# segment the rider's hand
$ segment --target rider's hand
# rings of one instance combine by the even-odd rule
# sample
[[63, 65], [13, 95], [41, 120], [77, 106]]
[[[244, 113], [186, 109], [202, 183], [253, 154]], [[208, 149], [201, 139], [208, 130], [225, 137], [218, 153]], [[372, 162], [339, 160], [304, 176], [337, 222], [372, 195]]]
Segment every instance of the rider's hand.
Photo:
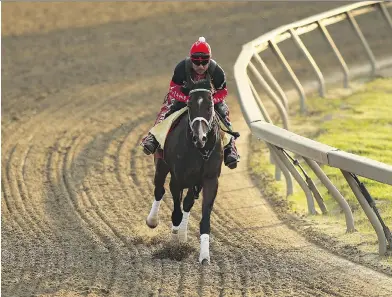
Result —
[[183, 94], [187, 96], [189, 95], [190, 89], [186, 86], [181, 86], [181, 88], [180, 89]]

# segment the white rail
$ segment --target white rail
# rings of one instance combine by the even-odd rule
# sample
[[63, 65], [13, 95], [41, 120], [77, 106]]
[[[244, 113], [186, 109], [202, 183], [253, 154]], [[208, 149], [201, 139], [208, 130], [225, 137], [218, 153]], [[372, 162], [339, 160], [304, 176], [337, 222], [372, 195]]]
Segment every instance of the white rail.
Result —
[[[379, 253], [383, 255], [387, 252], [388, 244], [386, 236], [381, 223], [377, 218], [375, 213], [368, 205], [350, 173], [355, 174], [387, 184], [392, 185], [392, 166], [387, 164], [342, 151], [336, 148], [309, 139], [288, 131], [289, 126], [287, 97], [280, 86], [258, 54], [268, 48], [272, 50], [293, 81], [300, 98], [301, 111], [305, 110], [306, 92], [277, 45], [282, 41], [291, 38], [302, 52], [313, 69], [317, 79], [320, 96], [325, 96], [325, 79], [318, 66], [301, 40], [300, 36], [314, 30], [319, 29], [330, 46], [339, 62], [344, 75], [344, 86], [348, 87], [351, 74], [343, 58], [327, 30], [328, 25], [347, 20], [360, 40], [369, 59], [371, 71], [361, 70], [356, 74], [367, 75], [374, 75], [380, 68], [392, 65], [392, 60], [380, 62], [376, 60], [370, 47], [355, 20], [355, 16], [378, 10], [392, 30], [392, 22], [387, 9], [392, 3], [380, 1], [368, 1], [343, 6], [275, 29], [244, 45], [240, 54], [234, 66], [234, 74], [237, 86], [240, 105], [245, 119], [250, 128], [253, 135], [266, 142], [270, 150], [272, 159], [283, 173], [286, 179], [288, 194], [292, 193], [292, 187], [291, 176], [293, 176], [302, 187], [307, 197], [309, 213], [316, 213], [312, 197], [309, 198], [309, 187], [316, 198], [320, 196], [314, 184], [308, 187], [282, 150], [290, 151], [303, 157], [315, 174], [326, 187], [342, 208], [346, 216], [347, 231], [352, 233], [355, 229], [353, 216], [349, 205], [321, 169], [317, 163], [339, 168], [355, 194], [377, 234], [379, 241]], [[271, 119], [253, 85], [248, 75], [248, 71], [252, 72], [259, 83], [278, 108], [285, 129], [272, 124]], [[251, 61], [253, 57], [264, 73], [259, 72]], [[325, 209], [322, 200], [316, 199], [321, 209]], [[270, 86], [264, 76], [270, 81], [273, 87]], [[275, 176], [279, 178], [278, 168]]]

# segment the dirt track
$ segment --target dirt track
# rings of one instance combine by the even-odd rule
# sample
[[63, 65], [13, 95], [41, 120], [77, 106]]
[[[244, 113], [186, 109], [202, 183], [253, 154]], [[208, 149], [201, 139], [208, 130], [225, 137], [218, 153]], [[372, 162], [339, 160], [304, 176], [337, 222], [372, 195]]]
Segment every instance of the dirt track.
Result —
[[[2, 296], [325, 296], [392, 296], [391, 277], [352, 263], [308, 242], [278, 219], [249, 177], [247, 165], [248, 131], [236, 101], [232, 68], [242, 44], [278, 26], [338, 6], [342, 3], [264, 3], [253, 2], [241, 4], [187, 4], [186, 9], [174, 3], [171, 12], [147, 11], [141, 6], [148, 4], [128, 3], [124, 6], [112, 6], [108, 18], [103, 18], [105, 6], [99, 6], [102, 11], [89, 14], [89, 9], [72, 13], [73, 3], [59, 9], [42, 10], [46, 3], [20, 10], [18, 6], [3, 4], [2, 18], [4, 23], [18, 20], [5, 15], [24, 16], [23, 22], [7, 24], [8, 35], [2, 38]], [[198, 266], [198, 223], [200, 219], [200, 201], [193, 208], [190, 223], [190, 244], [177, 250], [169, 244], [170, 217], [172, 206], [170, 195], [166, 195], [161, 211], [161, 225], [152, 231], [144, 223], [153, 198], [152, 176], [153, 170], [151, 157], [143, 155], [138, 145], [141, 138], [151, 126], [165, 94], [174, 64], [185, 56], [190, 45], [199, 35], [205, 35], [210, 42], [215, 56], [226, 71], [231, 95], [229, 99], [235, 128], [243, 132], [238, 144], [242, 159], [240, 167], [233, 171], [224, 170], [212, 220], [211, 266]], [[58, 12], [77, 19], [62, 22]], [[136, 11], [142, 16], [126, 17]], [[41, 9], [39, 14], [31, 13], [34, 9]], [[38, 19], [28, 23], [32, 15]]]

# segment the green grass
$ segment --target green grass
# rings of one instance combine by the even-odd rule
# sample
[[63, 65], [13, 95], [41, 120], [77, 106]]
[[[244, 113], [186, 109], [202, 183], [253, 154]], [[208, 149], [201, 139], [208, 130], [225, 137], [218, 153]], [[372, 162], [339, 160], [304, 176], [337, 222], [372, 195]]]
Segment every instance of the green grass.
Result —
[[[367, 84], [359, 90], [349, 96], [337, 98], [312, 98], [307, 101], [307, 112], [304, 116], [299, 114], [299, 104], [292, 102], [290, 109], [291, 131], [304, 136], [347, 152], [370, 158], [385, 163], [392, 165], [392, 79], [377, 79]], [[374, 239], [374, 232], [363, 211], [339, 169], [323, 166], [324, 171], [348, 202], [352, 209], [357, 230], [362, 234], [369, 234]], [[285, 199], [285, 182], [282, 174], [282, 181], [276, 182], [273, 177], [274, 171], [274, 166], [270, 164], [264, 143], [252, 140], [252, 149], [263, 153], [261, 158], [253, 154], [250, 160], [253, 172], [268, 181], [268, 186], [272, 187], [277, 195], [274, 199]], [[385, 223], [392, 229], [392, 187], [375, 181], [357, 176], [365, 185], [375, 201]], [[317, 185], [329, 211], [327, 216], [319, 216], [310, 218], [326, 224], [336, 222], [345, 226], [345, 219], [338, 205], [321, 183]], [[293, 180], [295, 184], [294, 195], [287, 197], [288, 207], [290, 211], [305, 215], [307, 214], [307, 207], [305, 195], [297, 183]], [[303, 161], [301, 165], [314, 181], [318, 179]]]

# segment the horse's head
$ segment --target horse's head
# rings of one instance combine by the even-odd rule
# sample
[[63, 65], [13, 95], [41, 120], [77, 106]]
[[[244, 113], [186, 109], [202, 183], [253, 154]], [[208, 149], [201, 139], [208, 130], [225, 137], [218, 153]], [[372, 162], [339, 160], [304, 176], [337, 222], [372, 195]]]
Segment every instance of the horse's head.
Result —
[[212, 86], [210, 80], [201, 80], [196, 82], [192, 82], [192, 86], [190, 86], [189, 98], [188, 105], [189, 123], [192, 135], [192, 140], [197, 148], [203, 148], [207, 141], [207, 133], [211, 130], [214, 116], [214, 106], [212, 98]]

